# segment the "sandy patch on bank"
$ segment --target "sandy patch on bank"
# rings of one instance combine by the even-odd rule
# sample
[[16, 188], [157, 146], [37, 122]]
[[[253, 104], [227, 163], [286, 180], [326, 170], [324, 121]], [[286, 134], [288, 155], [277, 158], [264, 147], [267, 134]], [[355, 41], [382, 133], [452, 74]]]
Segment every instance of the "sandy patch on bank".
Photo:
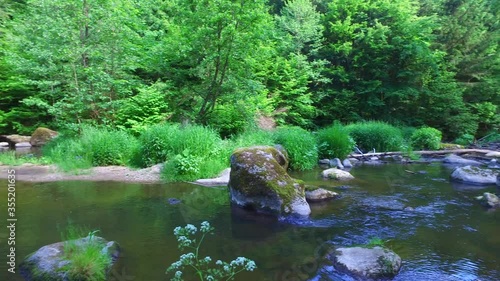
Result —
[[161, 183], [160, 176], [161, 164], [153, 166], [148, 168], [135, 170], [128, 167], [118, 166], [95, 167], [87, 170], [78, 171], [78, 174], [70, 173], [65, 173], [58, 170], [56, 166], [52, 165], [44, 165], [25, 164], [18, 166], [12, 166], [0, 165], [0, 179], [7, 179], [8, 174], [7, 170], [15, 169], [16, 180], [20, 181], [37, 182], [65, 181], [72, 180], [99, 181], [115, 181], [124, 182], [147, 183]]

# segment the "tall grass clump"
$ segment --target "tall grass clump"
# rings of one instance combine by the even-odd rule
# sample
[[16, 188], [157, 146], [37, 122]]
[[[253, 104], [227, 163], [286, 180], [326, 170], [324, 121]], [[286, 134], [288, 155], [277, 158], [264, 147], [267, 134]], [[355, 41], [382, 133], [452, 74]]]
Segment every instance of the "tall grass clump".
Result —
[[295, 170], [306, 170], [311, 169], [317, 165], [318, 159], [318, 151], [315, 138], [312, 133], [299, 127], [282, 127], [273, 132], [277, 144], [281, 144], [285, 148], [289, 155], [290, 159], [290, 167]]
[[166, 182], [181, 181], [189, 181], [202, 178], [215, 176], [225, 168], [229, 166], [229, 153], [227, 147], [227, 143], [222, 140], [217, 132], [211, 128], [197, 125], [180, 126], [175, 124], [170, 124], [166, 123], [156, 125], [149, 128], [139, 137], [139, 145], [133, 162], [135, 166], [145, 167], [160, 163], [165, 163], [162, 172], [162, 177]]
[[401, 130], [387, 123], [378, 121], [368, 121], [366, 122], [362, 122], [350, 124], [345, 127], [359, 148], [364, 151], [370, 151], [374, 149], [379, 152], [388, 151], [399, 151], [404, 143], [404, 141]]
[[275, 144], [275, 137], [272, 132], [260, 129], [250, 129], [234, 137], [230, 141], [230, 145], [233, 150], [239, 148], [260, 145], [267, 145], [271, 146]]
[[[96, 239], [95, 235], [98, 231], [85, 232], [82, 228], [78, 228], [70, 224], [66, 233], [62, 235], [64, 241], [63, 250], [64, 258], [70, 262], [61, 268], [66, 272], [67, 280], [78, 280], [103, 281], [107, 279], [107, 273], [112, 263], [112, 258], [107, 252], [102, 250], [105, 246], [102, 239]], [[85, 237], [87, 241], [78, 239]]]
[[135, 138], [126, 132], [86, 126], [81, 129], [80, 135], [72, 136], [59, 136], [44, 147], [43, 154], [59, 166], [62, 170], [69, 171], [77, 169], [83, 169], [95, 166], [124, 165], [128, 164], [136, 148], [137, 142]]
[[332, 125], [326, 128], [319, 130], [316, 135], [318, 147], [319, 157], [324, 158], [332, 158], [336, 157], [341, 159], [345, 159], [352, 151], [355, 145], [354, 141], [350, 136], [348, 132], [341, 124], [336, 122]]
[[410, 138], [411, 144], [414, 149], [421, 150], [425, 149], [436, 150], [440, 148], [442, 136], [442, 132], [434, 128], [428, 127], [424, 127], [415, 131]]

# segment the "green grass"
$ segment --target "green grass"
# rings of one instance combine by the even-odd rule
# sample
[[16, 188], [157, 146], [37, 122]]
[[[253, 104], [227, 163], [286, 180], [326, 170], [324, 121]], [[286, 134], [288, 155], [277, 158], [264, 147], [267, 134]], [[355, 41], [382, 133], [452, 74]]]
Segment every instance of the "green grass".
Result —
[[32, 154], [20, 155], [16, 155], [15, 151], [8, 151], [4, 152], [0, 152], [0, 165], [17, 166], [22, 165], [27, 163], [41, 165], [46, 165], [51, 164], [51, 161], [45, 157], [37, 157]]
[[359, 148], [364, 151], [371, 151], [374, 149], [378, 152], [395, 151], [399, 151], [404, 143], [404, 140], [400, 129], [384, 122], [376, 121], [369, 121], [365, 122], [360, 122], [347, 125], [346, 128], [350, 135], [354, 140]]
[[290, 167], [295, 170], [308, 170], [313, 168], [317, 165], [318, 159], [318, 150], [316, 142], [316, 139], [311, 132], [305, 130], [299, 127], [282, 127], [273, 132], [277, 144], [281, 144], [285, 148], [289, 155], [290, 161]]
[[339, 123], [336, 123], [328, 127], [320, 130], [319, 130], [316, 135], [318, 145], [319, 157], [323, 158], [327, 158], [331, 159], [336, 157], [340, 159], [345, 159], [352, 151], [354, 147], [354, 141], [349, 135], [348, 131]]
[[43, 148], [43, 154], [58, 166], [62, 171], [72, 171], [80, 169], [86, 169], [95, 166], [124, 165], [129, 163], [137, 146], [137, 141], [133, 136], [122, 131], [111, 130], [100, 128], [95, 128], [87, 126], [82, 128], [80, 135], [74, 136], [60, 136], [53, 140]]
[[[94, 239], [94, 234], [98, 231], [88, 232], [83, 228], [69, 224], [68, 228], [62, 235], [64, 242], [63, 250], [64, 252], [64, 258], [70, 262], [61, 269], [67, 273], [68, 280], [79, 280], [102, 281], [106, 280], [107, 276], [107, 271], [112, 263], [112, 258], [107, 253], [103, 253], [103, 243], [96, 239]], [[76, 240], [84, 237], [88, 237], [88, 243], [76, 243]]]

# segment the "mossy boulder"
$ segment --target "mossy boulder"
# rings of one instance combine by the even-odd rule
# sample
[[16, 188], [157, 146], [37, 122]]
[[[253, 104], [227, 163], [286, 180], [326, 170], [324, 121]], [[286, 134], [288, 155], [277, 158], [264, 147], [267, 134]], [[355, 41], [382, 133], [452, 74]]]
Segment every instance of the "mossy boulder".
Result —
[[283, 148], [279, 147], [263, 146], [253, 146], [255, 147], [242, 148], [235, 151], [231, 157], [231, 171], [228, 185], [229, 189], [231, 202], [241, 207], [254, 210], [258, 212], [277, 214], [289, 214], [310, 215], [310, 208], [305, 198], [304, 185], [302, 181], [294, 179], [287, 174], [288, 158], [286, 153]]
[[70, 265], [71, 261], [67, 259], [64, 250], [65, 243], [69, 242], [78, 247], [83, 247], [90, 243], [98, 243], [102, 248], [101, 252], [106, 255], [111, 259], [111, 263], [104, 274], [107, 275], [116, 261], [118, 260], [120, 249], [119, 245], [113, 241], [107, 241], [101, 237], [96, 236], [91, 239], [87, 237], [75, 240], [60, 242], [44, 246], [33, 253], [27, 256], [25, 260], [20, 264], [19, 268], [22, 276], [29, 281], [44, 281], [48, 280], [55, 281], [69, 281], [67, 272], [65, 269]]
[[469, 166], [459, 167], [455, 169], [451, 175], [452, 180], [478, 185], [493, 185], [496, 183], [498, 172], [498, 170], [490, 169], [486, 169], [475, 166]]
[[390, 278], [394, 277], [399, 272], [402, 262], [400, 257], [392, 251], [384, 247], [377, 246], [372, 248], [358, 247], [337, 248], [330, 257], [333, 262], [334, 267], [341, 272], [345, 272], [361, 280], [376, 280]]
[[35, 147], [39, 147], [42, 146], [57, 136], [58, 134], [57, 132], [43, 127], [38, 127], [33, 133], [30, 140], [30, 144]]

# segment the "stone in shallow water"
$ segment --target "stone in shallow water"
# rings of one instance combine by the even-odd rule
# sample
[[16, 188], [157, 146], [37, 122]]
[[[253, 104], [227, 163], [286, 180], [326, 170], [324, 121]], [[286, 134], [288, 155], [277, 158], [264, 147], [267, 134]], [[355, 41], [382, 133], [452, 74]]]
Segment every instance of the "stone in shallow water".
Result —
[[478, 161], [469, 159], [466, 159], [457, 155], [452, 154], [444, 158], [443, 163], [451, 164], [464, 165], [481, 165], [482, 163]]
[[401, 259], [397, 254], [390, 250], [382, 247], [365, 248], [363, 247], [351, 247], [347, 248], [337, 248], [334, 252], [332, 257], [334, 266], [337, 270], [345, 272], [358, 278], [363, 278], [362, 280], [369, 278], [377, 279], [382, 278], [393, 277], [398, 273], [401, 266]]
[[494, 194], [487, 192], [486, 192], [481, 196], [477, 197], [476, 199], [480, 200], [481, 204], [489, 208], [500, 208], [500, 200], [498, 196]]
[[335, 192], [331, 191], [321, 188], [316, 188], [318, 189], [310, 190], [306, 190], [305, 192], [306, 200], [309, 202], [317, 202], [329, 200], [340, 197], [339, 196], [339, 194]]
[[325, 170], [322, 172], [322, 176], [325, 178], [340, 180], [347, 180], [354, 179], [354, 178], [349, 172], [345, 171], [336, 168], [333, 168]]
[[470, 166], [459, 167], [455, 169], [451, 175], [451, 179], [456, 181], [473, 184], [480, 185], [484, 185], [495, 184], [498, 173], [497, 170], [488, 169], [484, 169], [474, 166]]
[[305, 198], [303, 182], [292, 178], [287, 174], [288, 160], [287, 153], [282, 148], [278, 148], [267, 146], [253, 146], [255, 147], [242, 148], [235, 151], [230, 158], [231, 162], [231, 166], [230, 179], [228, 184], [231, 203], [260, 212], [275, 214], [288, 214], [309, 215], [311, 211], [309, 206]]
[[[69, 262], [64, 255], [64, 242], [60, 242], [44, 246], [32, 254], [31, 254], [20, 264], [19, 268], [21, 273], [26, 280], [35, 281], [44, 281], [48, 280], [57, 281], [68, 281], [64, 268]], [[103, 237], [94, 236], [92, 240], [88, 237], [83, 238], [72, 241], [75, 246], [83, 246], [91, 241], [97, 243], [102, 246], [102, 253], [106, 254], [111, 258], [112, 262], [107, 270], [108, 271], [118, 259], [120, 251], [119, 245], [113, 241], [108, 242]]]

